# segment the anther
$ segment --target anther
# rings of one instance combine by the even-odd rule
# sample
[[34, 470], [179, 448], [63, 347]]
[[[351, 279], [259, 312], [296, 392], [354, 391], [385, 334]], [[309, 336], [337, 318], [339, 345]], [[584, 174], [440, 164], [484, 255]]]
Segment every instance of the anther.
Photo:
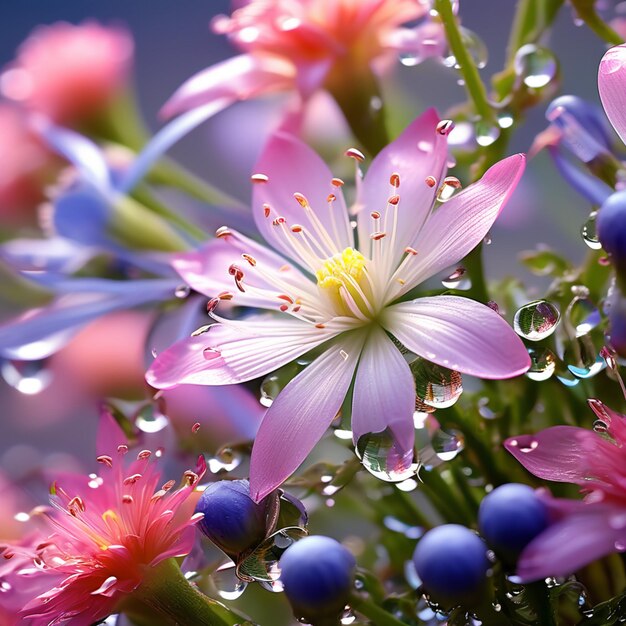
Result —
[[83, 512], [85, 511], [85, 505], [83, 501], [78, 495], [70, 500], [67, 506], [68, 510], [71, 515], [76, 516], [78, 511]]
[[370, 236], [371, 239], [377, 241], [383, 239], [386, 235], [386, 233], [384, 232], [374, 232], [376, 233], [372, 233]]
[[298, 192], [297, 192], [293, 194], [293, 196], [300, 205], [300, 206], [304, 208], [308, 208], [310, 206], [308, 201], [306, 197], [302, 194]]
[[363, 162], [365, 160], [365, 156], [362, 152], [355, 148], [351, 148], [345, 151], [345, 156], [352, 158], [359, 162]]
[[271, 207], [266, 203], [263, 204], [264, 215], [267, 219], [270, 216], [271, 212]]
[[332, 177], [331, 184], [336, 187], [341, 187], [345, 184], [343, 180], [339, 178], [333, 178]]
[[242, 258], [248, 262], [252, 267], [256, 266], [257, 262], [255, 258], [248, 254], [244, 253], [243, 252], [242, 257]]
[[390, 204], [395, 206], [398, 205], [398, 204], [400, 200], [400, 196], [398, 195], [392, 195], [392, 196], [388, 198], [387, 202]]
[[281, 294], [277, 296], [278, 298], [287, 302], [291, 304], [293, 304], [293, 299], [289, 296], [285, 294]]
[[416, 255], [419, 253], [415, 249], [409, 246], [407, 246], [404, 250], [405, 253], [412, 255]]
[[392, 173], [390, 177], [390, 183], [393, 187], [398, 188], [400, 185], [400, 177], [398, 173]]
[[188, 470], [184, 472], [183, 477], [184, 481], [189, 485], [187, 486], [194, 486], [199, 480], [199, 476], [194, 472], [190, 470]]
[[162, 490], [167, 492], [168, 491], [172, 489], [175, 485], [175, 481], [174, 480], [170, 480], [163, 484], [163, 485], [161, 488]]
[[223, 238], [232, 235], [232, 231], [226, 226], [222, 226], [216, 230], [215, 236], [218, 238]]
[[314, 325], [316, 326], [315, 327], [319, 329], [324, 329], [326, 326], [322, 323], [318, 323]]
[[128, 451], [128, 446], [124, 444], [120, 444], [117, 448], [118, 453], [122, 454], [126, 454]]
[[252, 175], [250, 180], [254, 184], [263, 184], [268, 182], [269, 178], [266, 174], [257, 173]]
[[376, 220], [379, 219], [380, 219], [381, 215], [380, 212], [376, 211], [374, 211], [370, 214], [372, 218]]
[[130, 485], [134, 484], [139, 480], [142, 478], [142, 474], [137, 473], [123, 479], [123, 484], [126, 485]]
[[432, 188], [433, 187], [437, 184], [436, 178], [432, 176], [428, 176], [427, 178], [426, 176], [425, 182], [427, 185], [428, 186]]
[[96, 461], [105, 465], [109, 467], [112, 467], [112, 457], [111, 457], [107, 455], [101, 455], [97, 457], [96, 456]]
[[235, 295], [230, 292], [226, 291], [223, 291], [218, 294], [217, 298], [220, 300], [232, 300], [234, 296]]
[[296, 305], [293, 309], [293, 312], [296, 313], [300, 311], [301, 307], [300, 305]]
[[149, 450], [145, 449], [141, 451], [140, 451], [137, 456], [137, 460], [145, 460], [149, 458], [152, 454], [153, 453]]
[[122, 502], [126, 504], [132, 504], [133, 502], [133, 497], [130, 495], [126, 494], [122, 496]]
[[244, 274], [242, 270], [237, 266], [235, 264], [231, 264], [228, 271], [230, 275], [234, 277], [234, 280], [237, 287], [241, 292], [245, 292], [241, 281], [243, 280]]
[[454, 122], [450, 120], [442, 120], [437, 124], [436, 131], [441, 135], [446, 136], [452, 131], [455, 126]]
[[207, 304], [207, 313], [210, 314], [216, 309], [220, 301], [220, 297], [213, 297]]
[[303, 231], [303, 227], [300, 225], [296, 224], [292, 226], [290, 230], [294, 233], [300, 233]]
[[290, 307], [286, 304], [281, 304], [279, 308], [281, 312], [286, 312], [289, 308]]
[[327, 197], [327, 202], [331, 203], [335, 201], [336, 199], [336, 195], [332, 193], [330, 193]]
[[195, 422], [192, 427], [191, 429], [192, 433], [196, 433], [200, 430], [201, 426], [202, 425], [198, 422]]

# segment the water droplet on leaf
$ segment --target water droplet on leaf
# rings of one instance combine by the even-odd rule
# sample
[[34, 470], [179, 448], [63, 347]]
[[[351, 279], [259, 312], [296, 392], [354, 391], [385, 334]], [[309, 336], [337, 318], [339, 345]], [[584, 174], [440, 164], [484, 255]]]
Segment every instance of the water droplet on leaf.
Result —
[[459, 398], [463, 390], [461, 373], [448, 369], [420, 358], [418, 358], [410, 363], [410, 368], [416, 382], [416, 394], [418, 399], [428, 406], [440, 409], [452, 406]]
[[555, 330], [560, 319], [560, 315], [559, 311], [555, 305], [545, 300], [537, 300], [521, 307], [515, 314], [513, 323], [514, 329], [519, 336], [531, 341], [539, 341], [551, 335]]

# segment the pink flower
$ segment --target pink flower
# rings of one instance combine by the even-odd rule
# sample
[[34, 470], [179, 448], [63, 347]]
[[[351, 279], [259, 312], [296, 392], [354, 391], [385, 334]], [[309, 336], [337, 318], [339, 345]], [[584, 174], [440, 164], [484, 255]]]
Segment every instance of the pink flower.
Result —
[[62, 124], [74, 126], [92, 118], [104, 109], [125, 85], [133, 58], [133, 41], [126, 29], [105, 27], [93, 22], [86, 22], [80, 25], [59, 22], [51, 26], [38, 26], [21, 45], [16, 58], [5, 70], [0, 79], [0, 89], [3, 95]]
[[0, 169], [0, 220], [3, 225], [20, 225], [35, 222], [35, 209], [44, 199], [44, 188], [54, 180], [61, 166], [61, 160], [51, 152], [28, 126], [26, 116], [16, 107], [6, 104], [0, 104], [0, 161], [3, 165]]
[[607, 51], [600, 62], [598, 78], [598, 87], [601, 100], [606, 114], [614, 128], [624, 143], [626, 143], [626, 98], [625, 94], [626, 80], [626, 44], [622, 44], [612, 48]]
[[[60, 575], [60, 581], [25, 606], [22, 616], [31, 618], [33, 626], [44, 626], [57, 619], [79, 618], [78, 624], [90, 624], [110, 614], [121, 599], [139, 587], [150, 569], [166, 559], [188, 554], [193, 546], [195, 532], [194, 525], [200, 518], [183, 507], [205, 470], [204, 459], [200, 457], [196, 470], [185, 472], [182, 487], [172, 492], [175, 482], [170, 480], [160, 488], [161, 479], [154, 460], [159, 454], [144, 450], [137, 454], [129, 452], [126, 437], [111, 415], [103, 413], [98, 437], [98, 460], [104, 469], [99, 476], [65, 476], [53, 486], [52, 503], [56, 510], [48, 519], [53, 533], [38, 551], [38, 559], [45, 564], [46, 572]], [[126, 462], [125, 454], [133, 459]]]
[[221, 100], [224, 107], [237, 100], [249, 99], [265, 93], [295, 89], [305, 98], [339, 76], [347, 86], [375, 62], [380, 63], [391, 52], [425, 56], [440, 53], [444, 39], [442, 30], [434, 23], [418, 29], [400, 28], [403, 24], [425, 16], [428, 3], [418, 0], [248, 0], [228, 16], [218, 16], [213, 22], [214, 31], [225, 35], [245, 53], [203, 70], [184, 83], [166, 104], [162, 112], [168, 117], [213, 100]]
[[[504, 320], [490, 308], [466, 298], [445, 296], [405, 299], [414, 287], [461, 259], [483, 239], [518, 182], [524, 168], [524, 155], [515, 155], [496, 164], [480, 180], [432, 211], [438, 188], [446, 174], [447, 140], [434, 110], [425, 113], [374, 159], [359, 186], [356, 205], [358, 248], [341, 188], [343, 182], [335, 178], [312, 149], [291, 136], [279, 133], [270, 140], [258, 162], [253, 195], [253, 217], [270, 247], [264, 247], [226, 227], [202, 250], [178, 255], [173, 264], [189, 286], [210, 296], [220, 294], [209, 304], [217, 323], [161, 352], [146, 374], [149, 383], [161, 389], [183, 383], [221, 385], [253, 380], [315, 349], [317, 358], [283, 389], [266, 414], [255, 441], [251, 463], [251, 492], [258, 501], [275, 488], [297, 468], [336, 416], [353, 381], [352, 426], [355, 444], [365, 434], [384, 432], [392, 436], [399, 458], [413, 457], [415, 386], [408, 364], [387, 333], [416, 354], [446, 367], [484, 378], [507, 378], [526, 371], [530, 361], [523, 344]], [[214, 308], [220, 299], [265, 309], [266, 313], [235, 322], [216, 315]]]
[[554, 426], [534, 435], [523, 435], [508, 439], [503, 445], [529, 471], [542, 479], [578, 484], [585, 495], [584, 501], [545, 498], [556, 521], [526, 547], [518, 563], [518, 574], [525, 580], [533, 580], [550, 576], [568, 575], [595, 559], [615, 551], [626, 551], [626, 417], [611, 410], [598, 400], [592, 399], [588, 403], [599, 419], [594, 430], [569, 426]]

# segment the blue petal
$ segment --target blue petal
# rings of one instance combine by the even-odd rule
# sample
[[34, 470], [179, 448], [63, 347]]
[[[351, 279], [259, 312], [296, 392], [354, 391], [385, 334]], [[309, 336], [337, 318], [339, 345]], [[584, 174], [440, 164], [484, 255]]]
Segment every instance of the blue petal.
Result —
[[85, 324], [103, 315], [111, 312], [135, 307], [150, 302], [159, 302], [171, 299], [179, 280], [153, 280], [119, 281], [85, 278], [87, 279], [62, 279], [57, 281], [56, 286], [59, 295], [51, 305], [29, 312], [0, 326], [0, 352], [10, 357], [16, 348], [46, 339], [61, 332], [79, 328]]
[[187, 112], [169, 123], [158, 132], [145, 147], [123, 177], [117, 188], [127, 194], [150, 169], [155, 162], [173, 145], [199, 125], [225, 108], [232, 101], [223, 98]]
[[33, 120], [35, 131], [39, 133], [49, 146], [72, 163], [79, 171], [84, 178], [106, 193], [111, 188], [109, 169], [101, 150], [97, 145], [87, 138], [73, 131], [55, 125], [45, 118], [39, 116]]
[[579, 193], [594, 205], [600, 205], [614, 192], [608, 185], [596, 178], [578, 168], [566, 159], [560, 149], [552, 147], [549, 151], [554, 161], [557, 168], [564, 179]]
[[49, 272], [72, 273], [79, 269], [95, 255], [95, 250], [81, 245], [60, 237], [53, 237], [46, 239], [12, 239], [0, 245], [0, 257], [18, 271], [44, 271]]

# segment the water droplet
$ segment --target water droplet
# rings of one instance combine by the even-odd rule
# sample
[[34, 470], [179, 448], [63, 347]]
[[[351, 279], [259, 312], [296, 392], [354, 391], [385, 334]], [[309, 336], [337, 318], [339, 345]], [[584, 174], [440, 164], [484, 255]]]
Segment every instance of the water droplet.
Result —
[[466, 290], [471, 288], [471, 279], [467, 276], [465, 268], [459, 266], [454, 272], [441, 281], [443, 286], [449, 289]]
[[399, 490], [405, 492], [409, 492], [414, 491], [419, 486], [418, 481], [412, 478], [408, 479], [399, 483], [395, 483], [395, 487]]
[[526, 86], [535, 89], [539, 89], [549, 84], [555, 77], [557, 73], [557, 63], [555, 57], [549, 49], [533, 44], [526, 44], [519, 49], [516, 54], [514, 60], [514, 69], [516, 73], [523, 81]]
[[159, 432], [165, 428], [169, 423], [169, 419], [159, 409], [154, 402], [141, 407], [136, 413], [134, 421], [137, 428], [145, 433], [154, 433]]
[[529, 453], [538, 448], [539, 443], [533, 436], [529, 435], [523, 435], [514, 439], [509, 442], [511, 446], [518, 448], [520, 452], [525, 453]]
[[401, 482], [414, 476], [418, 468], [418, 463], [414, 461], [414, 450], [405, 451], [401, 449], [392, 433], [387, 429], [382, 432], [363, 435], [358, 439], [355, 451], [364, 466], [371, 474], [380, 479], [389, 482]]
[[500, 137], [500, 127], [492, 125], [485, 121], [481, 120], [475, 124], [476, 141], [480, 146], [487, 147], [494, 143]]
[[384, 526], [393, 532], [395, 532], [403, 535], [410, 539], [419, 539], [424, 533], [424, 528], [417, 526], [412, 526], [393, 516], [389, 515], [384, 517], [383, 522]]
[[598, 212], [593, 210], [590, 214], [587, 220], [581, 228], [581, 236], [588, 247], [594, 250], [602, 249], [602, 245], [598, 237], [596, 221]]
[[554, 373], [556, 369], [556, 357], [550, 349], [546, 348], [529, 348], [528, 350], [531, 361], [531, 366], [525, 375], [530, 379], [536, 381], [544, 381], [550, 378]]
[[414, 53], [409, 52], [399, 54], [399, 60], [402, 65], [406, 67], [414, 67], [418, 65], [421, 61], [420, 56]]
[[501, 129], [506, 129], [512, 127], [514, 123], [514, 119], [513, 114], [509, 111], [505, 110], [501, 110], [497, 115], [497, 119], [498, 125]]
[[436, 196], [436, 200], [442, 203], [446, 202], [451, 199], [456, 191], [461, 188], [461, 184], [459, 180], [455, 177], [450, 176], [445, 178], [442, 183], [438, 189]]
[[[476, 66], [480, 69], [484, 68], [487, 64], [488, 60], [488, 50], [483, 40], [474, 32], [464, 27], [459, 27], [461, 38], [466, 49]], [[452, 53], [443, 59], [443, 64], [447, 67], [458, 69], [462, 68], [455, 57]]]
[[445, 461], [452, 461], [464, 448], [464, 440], [461, 432], [454, 430], [446, 431], [439, 429], [433, 436], [431, 442], [432, 447], [440, 460]]
[[302, 367], [295, 363], [292, 363], [283, 367], [271, 374], [265, 377], [261, 383], [260, 388], [260, 403], [266, 407], [270, 407], [273, 402], [283, 388], [287, 385], [290, 380], [298, 374]]
[[452, 406], [459, 398], [463, 390], [461, 373], [448, 369], [430, 362], [424, 359], [418, 358], [410, 363], [410, 369], [415, 379], [417, 396], [425, 405], [440, 409]]
[[210, 472], [214, 474], [221, 472], [230, 472], [239, 466], [243, 459], [242, 453], [238, 450], [229, 446], [224, 446], [217, 451], [214, 457], [207, 460], [207, 464]]
[[349, 607], [346, 607], [340, 618], [340, 622], [342, 626], [349, 626], [356, 621], [356, 616]]
[[218, 595], [225, 600], [235, 600], [241, 596], [247, 587], [247, 583], [238, 578], [236, 572], [236, 564], [230, 561], [216, 569], [211, 575], [211, 579], [216, 588]]
[[551, 335], [554, 331], [560, 319], [560, 315], [559, 311], [555, 305], [545, 300], [538, 300], [522, 306], [515, 314], [513, 325], [517, 334], [526, 339], [532, 341], [539, 341]]
[[203, 356], [206, 360], [210, 361], [217, 358], [221, 355], [220, 351], [214, 348], [208, 347], [203, 350]]
[[17, 360], [3, 360], [0, 366], [0, 373], [5, 382], [19, 392], [26, 395], [35, 395], [40, 393], [46, 389], [52, 381], [53, 377], [52, 371], [48, 369], [48, 362], [46, 358], [41, 360], [29, 360], [25, 361]]
[[191, 292], [191, 288], [187, 285], [185, 284], [181, 284], [176, 287], [174, 294], [176, 298], [183, 299], [187, 297], [188, 297]]

